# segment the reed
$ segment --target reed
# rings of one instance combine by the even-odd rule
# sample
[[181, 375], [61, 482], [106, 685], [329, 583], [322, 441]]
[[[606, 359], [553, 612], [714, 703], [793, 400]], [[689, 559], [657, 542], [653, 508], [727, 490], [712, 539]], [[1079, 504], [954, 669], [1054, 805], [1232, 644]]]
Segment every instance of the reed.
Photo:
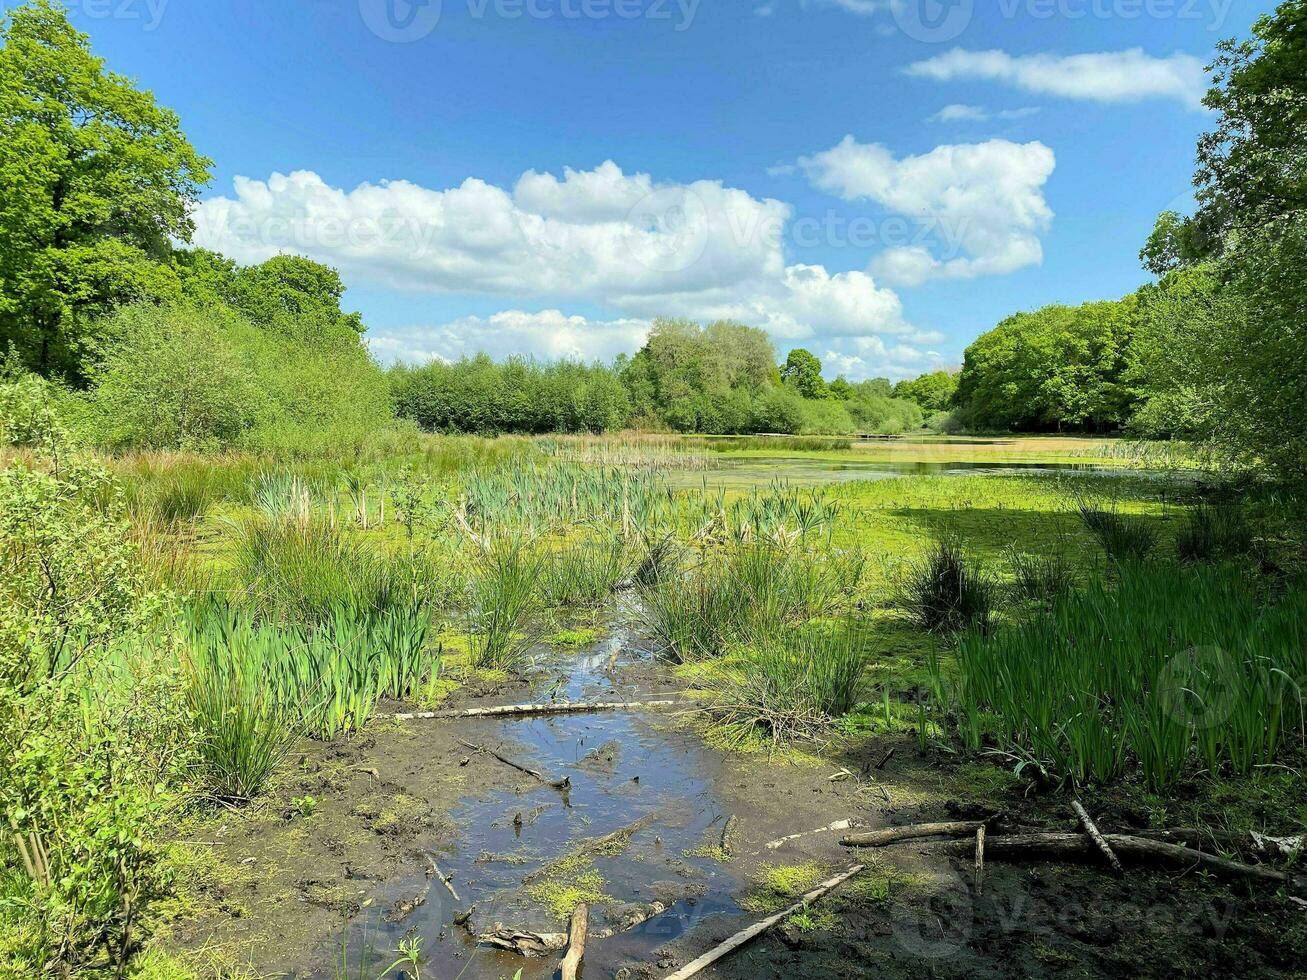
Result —
[[909, 568], [903, 588], [903, 603], [919, 626], [929, 631], [946, 632], [975, 629], [983, 633], [989, 630], [995, 600], [993, 579], [967, 557], [960, 543], [953, 538], [940, 540], [925, 557]]

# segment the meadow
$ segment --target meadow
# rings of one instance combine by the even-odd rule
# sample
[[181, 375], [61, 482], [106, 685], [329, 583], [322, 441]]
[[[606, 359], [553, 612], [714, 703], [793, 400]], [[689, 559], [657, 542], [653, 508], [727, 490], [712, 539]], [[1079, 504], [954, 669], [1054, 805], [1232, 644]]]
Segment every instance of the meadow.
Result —
[[[353, 752], [390, 736], [394, 711], [432, 711], [513, 689], [555, 698], [583, 652], [613, 635], [610, 669], [631, 650], [631, 669], [680, 689], [694, 706], [674, 723], [714, 750], [748, 759], [753, 779], [796, 760], [845, 758], [869, 739], [897, 739], [951, 785], [983, 771], [1085, 797], [1127, 798], [1163, 814], [1171, 797], [1222, 799], [1198, 818], [1282, 833], [1302, 832], [1302, 811], [1268, 828], [1261, 798], [1285, 790], [1267, 774], [1297, 773], [1307, 737], [1299, 511], [1288, 497], [1202, 468], [1191, 456], [1106, 440], [921, 438], [867, 445], [838, 441], [615, 436], [483, 439], [390, 432], [340, 452], [299, 457], [170, 453], [43, 458], [41, 448], [11, 452], [7, 510], [11, 588], [43, 596], [28, 627], [44, 639], [49, 661], [29, 668], [31, 709], [56, 716], [76, 736], [25, 761], [32, 809], [13, 828], [26, 873], [4, 883], [10, 909], [34, 909], [42, 882], [49, 902], [38, 917], [12, 913], [6, 957], [29, 964], [78, 942], [103, 964], [129, 961], [164, 973], [231, 974], [241, 955], [194, 946], [186, 926], [213, 916], [213, 891], [240, 869], [238, 850], [170, 845], [162, 828], [178, 819], [201, 842], [231, 823], [287, 813], [311, 822], [327, 791], [305, 792], [296, 775], [319, 749]], [[85, 774], [113, 771], [107, 803], [53, 775], [68, 764]], [[99, 837], [105, 805], [135, 842], [111, 865]], [[853, 460], [884, 467], [826, 483], [804, 477]], [[342, 788], [338, 805], [356, 815], [371, 791]], [[542, 915], [568, 902], [542, 886], [531, 886]], [[368, 820], [391, 826], [390, 810], [412, 798], [399, 791]], [[412, 959], [442, 944], [419, 934], [405, 948]], [[485, 788], [460, 783], [446, 810]], [[54, 883], [76, 868], [77, 890], [63, 893]], [[105, 726], [134, 733], [128, 741], [105, 736]], [[209, 884], [176, 888], [177, 875]]]

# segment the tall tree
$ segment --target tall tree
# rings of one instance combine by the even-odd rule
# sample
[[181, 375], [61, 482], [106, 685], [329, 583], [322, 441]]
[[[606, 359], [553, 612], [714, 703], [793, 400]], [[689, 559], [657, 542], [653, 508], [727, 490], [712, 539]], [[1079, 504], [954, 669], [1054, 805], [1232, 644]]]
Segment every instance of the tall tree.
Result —
[[122, 76], [107, 71], [90, 49], [88, 38], [71, 27], [65, 10], [49, 0], [34, 0], [14, 10], [0, 30], [0, 199], [0, 346], [13, 346], [31, 369], [82, 381], [87, 324], [95, 316], [127, 300], [176, 293], [176, 278], [164, 263], [175, 239], [187, 241], [193, 229], [188, 213], [208, 175], [209, 161], [199, 155], [181, 132], [178, 117]]
[[822, 376], [822, 365], [817, 357], [805, 349], [800, 348], [791, 351], [781, 372], [781, 377], [784, 383], [792, 387], [804, 398], [819, 399], [829, 397], [829, 389]]

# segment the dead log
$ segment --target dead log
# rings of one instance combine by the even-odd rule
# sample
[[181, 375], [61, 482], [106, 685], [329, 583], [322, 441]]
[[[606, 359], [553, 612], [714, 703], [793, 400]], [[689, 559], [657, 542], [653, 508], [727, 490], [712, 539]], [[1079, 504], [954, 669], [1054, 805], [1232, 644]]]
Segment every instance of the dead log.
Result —
[[996, 816], [984, 821], [961, 821], [917, 824], [894, 827], [858, 834], [847, 835], [841, 839], [841, 845], [849, 847], [882, 847], [902, 840], [915, 839], [937, 836], [972, 836], [981, 826], [986, 826], [996, 820]]
[[1083, 829], [1106, 859], [1113, 870], [1119, 876], [1124, 875], [1124, 869], [1119, 860], [1086, 810], [1078, 800], [1073, 800], [1071, 805]]
[[[1294, 891], [1307, 892], [1307, 883], [1281, 871], [1263, 866], [1239, 863], [1184, 846], [1131, 835], [1103, 834], [1104, 839], [1119, 857], [1127, 857], [1141, 864], [1154, 863], [1188, 870], [1200, 866], [1223, 877], [1248, 879], [1277, 887], [1285, 886]], [[1083, 834], [1055, 833], [1034, 833], [987, 838], [986, 848], [989, 855], [1015, 859], [1074, 859], [1099, 854], [1097, 846]], [[951, 854], [965, 854], [969, 844], [941, 843], [938, 849]]]
[[664, 980], [687, 980], [805, 907], [818, 900], [843, 883], [863, 871], [866, 866], [859, 864], [822, 883], [807, 893], [796, 903], [787, 909], [766, 918], [738, 932], [668, 977]]
[[596, 713], [626, 710], [638, 710], [681, 706], [684, 701], [664, 699], [638, 702], [561, 702], [444, 710], [428, 712], [415, 712], [373, 715], [376, 719], [400, 721], [429, 720], [447, 720], [512, 716]]
[[468, 742], [458, 738], [459, 743], [472, 750], [488, 754], [505, 764], [536, 779], [545, 785], [558, 790], [565, 790], [570, 788], [570, 777], [552, 780], [537, 770], [530, 768], [507, 757], [494, 750]]
[[559, 966], [561, 980], [576, 980], [577, 974], [585, 954], [586, 938], [588, 927], [588, 906], [583, 901], [573, 910], [570, 923], [568, 949]]
[[975, 852], [975, 872], [976, 892], [978, 896], [983, 894], [984, 860], [986, 829], [984, 824], [976, 829]]
[[1260, 860], [1291, 860], [1307, 851], [1306, 839], [1302, 836], [1276, 836], [1264, 834], [1255, 831], [1246, 833], [1194, 828], [1173, 828], [1158, 830], [1143, 830], [1136, 832], [1136, 836], [1181, 844], [1199, 849], [1205, 846], [1240, 852]]
[[826, 826], [807, 831], [788, 835], [768, 842], [764, 845], [767, 850], [776, 850], [791, 841], [820, 833], [840, 831], [852, 829], [860, 825], [855, 820], [847, 819], [834, 822]]

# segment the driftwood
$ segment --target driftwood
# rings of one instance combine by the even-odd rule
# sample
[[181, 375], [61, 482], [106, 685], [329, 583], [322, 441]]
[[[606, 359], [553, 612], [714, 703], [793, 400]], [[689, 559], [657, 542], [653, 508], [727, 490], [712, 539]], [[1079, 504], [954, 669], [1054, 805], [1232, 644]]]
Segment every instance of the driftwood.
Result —
[[975, 876], [976, 892], [978, 896], [983, 894], [984, 860], [986, 833], [986, 826], [982, 825], [976, 829], [975, 852]]
[[446, 710], [374, 715], [378, 719], [400, 721], [429, 720], [447, 720], [510, 716], [597, 713], [624, 710], [635, 710], [681, 706], [683, 702], [679, 700], [651, 700], [639, 702], [628, 701], [618, 702], [560, 702]]
[[565, 949], [568, 944], [568, 935], [560, 933], [539, 933], [507, 927], [500, 923], [496, 923], [494, 928], [477, 936], [478, 942], [483, 945], [491, 946], [529, 958], [543, 955]]
[[903, 840], [937, 836], [973, 836], [979, 828], [998, 820], [996, 816], [984, 821], [961, 821], [917, 824], [894, 827], [864, 833], [847, 835], [841, 839], [841, 845], [849, 847], [881, 847]]
[[1119, 876], [1124, 875], [1124, 869], [1116, 855], [1084, 807], [1078, 800], [1074, 800], [1071, 805], [1083, 829], [1106, 859], [1114, 872]]
[[499, 761], [538, 780], [545, 785], [558, 790], [565, 790], [570, 788], [570, 777], [552, 780], [537, 770], [530, 768], [507, 757], [494, 750], [465, 741], [459, 737], [457, 741], [465, 747], [478, 752], [482, 752], [490, 755]]
[[[1184, 846], [1131, 835], [1103, 834], [1104, 840], [1119, 857], [1125, 857], [1140, 863], [1155, 863], [1185, 869], [1201, 866], [1214, 873], [1229, 878], [1244, 878], [1301, 892], [1307, 891], [1307, 882], [1296, 879], [1284, 872], [1264, 866], [1239, 863]], [[1057, 833], [1033, 833], [1029, 834], [986, 838], [986, 848], [988, 855], [1015, 859], [1066, 858], [1081, 858], [1099, 854], [1097, 846], [1083, 834]], [[951, 842], [938, 845], [944, 853], [965, 854], [970, 845]]]
[[826, 826], [803, 832], [793, 834], [770, 841], [765, 844], [766, 850], [775, 850], [794, 840], [821, 833], [849, 830], [860, 825], [854, 820], [846, 819], [833, 822]]
[[570, 923], [568, 949], [559, 966], [561, 980], [576, 980], [577, 974], [585, 954], [586, 938], [588, 927], [588, 906], [584, 902], [577, 905], [572, 914]]
[[840, 885], [863, 871], [866, 866], [859, 864], [822, 883], [807, 893], [796, 903], [787, 909], [760, 921], [733, 935], [714, 948], [669, 976], [664, 980], [687, 980], [768, 930], [780, 922], [821, 898]]

